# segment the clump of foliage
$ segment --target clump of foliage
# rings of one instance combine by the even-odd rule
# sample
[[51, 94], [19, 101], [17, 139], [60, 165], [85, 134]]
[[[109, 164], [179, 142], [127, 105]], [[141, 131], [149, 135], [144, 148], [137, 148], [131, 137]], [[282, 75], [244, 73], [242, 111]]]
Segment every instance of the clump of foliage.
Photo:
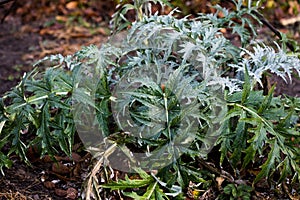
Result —
[[[291, 81], [293, 73], [300, 75], [300, 60], [292, 53], [288, 53], [279, 44], [274, 48], [255, 42], [256, 26], [251, 20], [260, 20], [252, 13], [257, 11], [257, 7], [253, 7], [250, 0], [246, 6], [240, 0], [235, 3], [235, 10], [229, 10], [216, 5], [218, 12], [226, 13], [223, 18], [218, 14], [201, 14], [193, 19], [173, 17], [175, 11], [167, 15], [152, 14], [150, 9], [147, 16], [143, 12], [151, 7], [147, 1], [137, 1], [134, 5], [126, 4], [115, 17], [115, 25], [124, 30], [130, 25], [123, 42], [118, 45], [108, 43], [99, 48], [95, 46], [85, 47], [80, 51], [70, 56], [53, 55], [40, 61], [37, 66], [48, 62], [49, 67], [44, 71], [35, 70], [25, 75], [19, 85], [9, 92], [1, 99], [0, 110], [0, 127], [1, 137], [0, 148], [10, 145], [10, 151], [0, 151], [1, 168], [11, 166], [9, 156], [14, 152], [27, 162], [26, 151], [30, 146], [35, 145], [41, 149], [41, 156], [46, 154], [53, 155], [60, 150], [70, 156], [73, 144], [76, 122], [82, 128], [89, 125], [79, 123], [80, 116], [89, 116], [85, 109], [73, 109], [76, 104], [85, 105], [96, 117], [100, 132], [105, 144], [99, 148], [96, 155], [98, 159], [87, 181], [85, 194], [87, 199], [109, 197], [113, 190], [122, 192], [115, 193], [137, 199], [163, 199], [206, 196], [210, 192], [213, 198], [249, 199], [249, 195], [260, 181], [267, 181], [270, 187], [278, 186], [283, 183], [299, 184], [300, 178], [299, 120], [300, 102], [298, 97], [274, 96], [274, 85], [266, 94], [260, 87], [268, 87], [263, 83], [265, 75], [272, 74], [282, 77], [285, 81]], [[148, 173], [139, 166], [132, 168], [137, 175], [128, 173], [123, 180], [113, 180], [114, 170], [107, 161], [119, 147], [130, 157], [133, 151], [160, 151], [162, 147], [171, 142], [173, 138], [190, 142], [188, 146], [182, 146], [184, 153], [179, 157], [173, 156], [169, 164]], [[133, 125], [121, 122], [122, 110], [114, 114], [111, 107], [119, 98], [113, 91], [128, 73], [135, 69], [140, 73], [145, 67], [166, 66], [166, 71], [157, 71], [156, 75], [163, 77], [154, 81], [140, 75], [138, 79], [130, 80], [134, 83], [142, 83], [140, 88], [128, 91], [129, 98], [124, 100], [123, 107], [127, 107], [138, 129], [143, 130], [140, 135], [125, 132], [124, 127]], [[180, 132], [176, 125], [186, 119], [195, 119], [198, 123], [196, 132], [186, 128]], [[127, 21], [124, 27], [121, 20], [129, 9], [136, 9], [137, 19], [134, 23]], [[241, 46], [236, 46], [223, 33], [220, 28], [227, 28], [231, 33], [239, 35]], [[167, 127], [151, 128], [157, 120], [164, 117]], [[190, 100], [186, 107], [182, 108], [178, 105], [180, 98]], [[211, 135], [216, 140], [207, 140], [206, 133], [212, 127], [216, 127]], [[203, 144], [215, 153], [209, 154], [203, 150]], [[176, 154], [180, 150], [167, 147], [169, 152]], [[227, 113], [215, 112], [221, 106]], [[222, 177], [223, 181], [216, 184], [217, 177]], [[98, 148], [99, 143], [91, 143]], [[157, 113], [148, 112], [156, 109]]]
[[229, 184], [224, 187], [224, 194], [220, 195], [220, 199], [228, 199], [232, 200], [237, 199], [242, 199], [249, 200], [251, 199], [251, 195], [252, 189], [251, 187], [247, 185], [243, 185], [243, 184], [237, 186], [233, 184]]

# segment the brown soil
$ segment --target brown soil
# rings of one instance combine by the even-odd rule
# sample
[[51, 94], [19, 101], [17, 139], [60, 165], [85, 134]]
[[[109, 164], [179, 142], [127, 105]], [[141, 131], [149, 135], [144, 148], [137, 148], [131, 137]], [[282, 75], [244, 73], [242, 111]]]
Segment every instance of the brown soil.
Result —
[[24, 58], [24, 55], [29, 54], [33, 51], [39, 51], [38, 43], [41, 38], [38, 34], [30, 33], [31, 32], [23, 33], [20, 31], [21, 27], [20, 21], [16, 19], [10, 18], [6, 20], [0, 26], [0, 70], [1, 68], [0, 77], [0, 93], [2, 94], [16, 84], [24, 72], [30, 70], [33, 62], [33, 58]]
[[[64, 0], [60, 0], [57, 2], [31, 0], [23, 2], [18, 0], [17, 5], [10, 13], [0, 25], [0, 96], [18, 83], [23, 74], [33, 68], [33, 64], [40, 59], [48, 55], [57, 54], [68, 55], [80, 50], [81, 46], [92, 44], [100, 45], [102, 41], [106, 39], [109, 33], [108, 24], [110, 16], [113, 14], [115, 6], [111, 1], [104, 2], [100, 1], [79, 1], [84, 5], [75, 5], [78, 7], [73, 7]], [[0, 21], [3, 17], [5, 12], [9, 10], [12, 3], [8, 3], [0, 7]]]

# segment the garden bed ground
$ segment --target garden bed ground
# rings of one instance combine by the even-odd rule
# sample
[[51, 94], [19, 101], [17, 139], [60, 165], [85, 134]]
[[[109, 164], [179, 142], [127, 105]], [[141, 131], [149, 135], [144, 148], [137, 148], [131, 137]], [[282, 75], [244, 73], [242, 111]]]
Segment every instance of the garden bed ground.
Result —
[[[16, 85], [25, 72], [30, 71], [36, 61], [45, 56], [59, 53], [63, 55], [71, 54], [77, 51], [83, 46], [91, 44], [99, 45], [106, 39], [109, 33], [108, 24], [108, 18], [112, 13], [115, 6], [110, 3], [104, 3], [91, 4], [98, 8], [91, 7], [85, 10], [85, 14], [73, 4], [74, 8], [69, 3], [69, 9], [65, 7], [64, 1], [59, 2], [56, 6], [63, 8], [55, 10], [54, 4], [47, 5], [46, 1], [38, 1], [31, 0], [23, 3], [13, 10], [10, 13], [0, 25], [0, 97], [12, 87]], [[60, 199], [64, 198], [73, 199], [77, 199], [77, 195], [80, 191], [90, 163], [89, 155], [83, 152], [78, 154], [78, 150], [74, 148], [74, 155], [73, 160], [63, 157], [57, 157], [61, 166], [66, 166], [61, 168], [50, 159], [46, 160], [40, 160], [38, 154], [33, 150], [28, 153], [32, 162], [32, 167], [25, 164], [16, 157], [12, 156], [13, 164], [12, 168], [4, 170], [5, 176], [0, 175], [0, 199]], [[67, 24], [67, 20], [72, 20], [75, 11], [84, 16], [85, 20], [91, 20], [83, 26], [82, 22], [72, 22], [71, 25]], [[2, 18], [4, 13], [8, 10], [11, 4], [0, 7], [0, 18]], [[96, 16], [96, 11], [101, 13]], [[67, 16], [61, 13], [65, 11]], [[57, 18], [61, 21], [57, 24]], [[62, 15], [62, 19], [58, 18]], [[79, 142], [77, 146], [81, 146]]]
[[[113, 12], [114, 5], [107, 2], [97, 1], [98, 3], [80, 10], [78, 5], [67, 4], [63, 0], [56, 5], [58, 9], [42, 1], [38, 4], [34, 5], [37, 1], [29, 0], [16, 8], [8, 15], [0, 26], [0, 97], [6, 91], [17, 84], [24, 72], [31, 70], [34, 62], [47, 55], [59, 53], [65, 55], [73, 53], [80, 49], [84, 45], [94, 44], [99, 45], [106, 40], [109, 34], [108, 23], [108, 18]], [[77, 148], [78, 149], [74, 149], [73, 161], [65, 157], [57, 157], [59, 165], [46, 158], [40, 160], [37, 152], [33, 149], [29, 151], [28, 155], [32, 162], [32, 166], [28, 166], [12, 155], [12, 160], [15, 162], [11, 169], [4, 169], [5, 176], [0, 175], [0, 199], [60, 199], [64, 198], [75, 199], [77, 194], [80, 193], [83, 181], [87, 174], [90, 160], [90, 156]], [[295, 78], [292, 84], [286, 85], [283, 81], [279, 81], [276, 77], [272, 77], [270, 83], [277, 82], [277, 94], [283, 93], [295, 96], [300, 96], [300, 80]], [[3, 17], [2, 13], [8, 9], [10, 5], [6, 5], [0, 8], [0, 17]], [[261, 38], [264, 38], [264, 34], [269, 31], [263, 28]], [[75, 21], [73, 17], [77, 17], [83, 20]], [[58, 169], [57, 165], [63, 166]], [[75, 146], [80, 146], [79, 142]]]

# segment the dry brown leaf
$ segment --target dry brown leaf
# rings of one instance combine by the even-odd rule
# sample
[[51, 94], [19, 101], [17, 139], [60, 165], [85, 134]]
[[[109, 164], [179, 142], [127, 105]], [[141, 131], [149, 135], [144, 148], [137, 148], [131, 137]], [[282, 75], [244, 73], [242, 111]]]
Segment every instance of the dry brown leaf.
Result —
[[248, 172], [252, 175], [258, 176], [257, 175], [259, 174], [260, 170], [258, 169], [249, 169]]
[[77, 193], [78, 193], [76, 189], [74, 188], [68, 188], [67, 190], [67, 194], [66, 198], [72, 199], [76, 199], [77, 197]]
[[76, 164], [72, 172], [73, 174], [73, 176], [78, 177], [80, 176], [81, 171], [81, 167], [80, 163], [76, 163]]
[[27, 158], [31, 161], [29, 162], [35, 162], [39, 160], [40, 158], [40, 152], [37, 146], [31, 146], [28, 148], [27, 155], [26, 154]]
[[73, 32], [72, 30], [73, 34], [74, 32], [79, 33], [85, 33], [89, 34], [89, 30], [87, 28], [80, 26], [75, 26], [71, 28], [73, 28]]
[[69, 11], [67, 10], [63, 4], [59, 4], [56, 9], [60, 12], [63, 14], [61, 15], [68, 15]]
[[102, 35], [106, 36], [110, 35], [110, 29], [103, 27], [101, 27], [97, 29], [97, 32]]
[[55, 193], [57, 196], [64, 197], [67, 195], [67, 191], [60, 189], [56, 188], [55, 191]]
[[72, 156], [73, 161], [78, 162], [80, 162], [82, 158], [80, 155], [74, 152], [73, 151]]
[[61, 175], [65, 174], [69, 174], [71, 170], [70, 167], [66, 166], [60, 162], [56, 163], [53, 163], [52, 166], [52, 171], [58, 174], [63, 174]]
[[65, 16], [57, 15], [55, 18], [56, 20], [61, 22], [65, 22], [69, 19]]
[[227, 30], [226, 28], [221, 28], [220, 31], [221, 32], [224, 34], [228, 31]]
[[36, 56], [32, 53], [27, 53], [29, 54], [24, 54], [22, 57], [22, 59], [23, 61], [32, 60], [32, 61], [37, 60]]
[[95, 12], [92, 8], [88, 8], [83, 10], [84, 14], [88, 17], [98, 17], [99, 15], [99, 13]]
[[76, 9], [78, 5], [78, 2], [76, 1], [72, 1], [68, 3], [67, 2], [66, 7], [67, 9], [72, 10]]
[[284, 18], [280, 19], [280, 23], [284, 26], [285, 26], [293, 24], [300, 22], [300, 15], [297, 15], [299, 16], [288, 18]]
[[39, 33], [41, 35], [49, 34], [50, 31], [52, 34], [53, 31], [48, 30], [50, 29], [44, 28], [46, 29], [41, 29]]
[[49, 155], [45, 155], [42, 159], [43, 162], [48, 163], [53, 162], [53, 158], [52, 160], [51, 157]]
[[222, 187], [221, 186], [225, 179], [222, 177], [217, 177], [216, 180], [218, 184], [218, 187]]
[[49, 189], [54, 189], [55, 188], [55, 184], [53, 182], [49, 181], [45, 181], [44, 184], [45, 187]]

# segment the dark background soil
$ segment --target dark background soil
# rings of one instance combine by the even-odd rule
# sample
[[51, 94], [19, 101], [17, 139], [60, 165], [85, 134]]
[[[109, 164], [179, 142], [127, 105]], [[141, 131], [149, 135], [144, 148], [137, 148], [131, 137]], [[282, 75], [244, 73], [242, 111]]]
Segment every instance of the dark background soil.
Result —
[[27, 59], [23, 57], [25, 54], [29, 54], [33, 51], [39, 51], [38, 43], [41, 38], [38, 34], [30, 33], [24, 33], [20, 32], [21, 26], [20, 20], [8, 17], [9, 18], [0, 24], [0, 71], [0, 93], [2, 94], [13, 86], [16, 85], [21, 75], [26, 71], [30, 70], [32, 65], [34, 61], [33, 59]]
[[[108, 27], [109, 20], [115, 9], [115, 4], [111, 0], [103, 1], [87, 1], [83, 0], [79, 1], [81, 4], [71, 10], [66, 7], [68, 1], [64, 0], [54, 1], [41, 0], [41, 1], [36, 0], [18, 1], [15, 6], [11, 9], [12, 2], [0, 6], [0, 21], [4, 17], [6, 12], [10, 10], [9, 14], [0, 25], [0, 97], [12, 87], [16, 85], [25, 72], [33, 68], [34, 63], [45, 56], [59, 53], [65, 55], [71, 54], [79, 50], [83, 46], [91, 44], [100, 45], [103, 40], [110, 34]], [[83, 19], [82, 22], [73, 18], [78, 18]]]
[[[72, 5], [67, 6], [68, 1], [64, 0], [52, 1], [43, 0], [39, 1], [35, 0], [28, 0], [24, 1], [19, 1], [10, 13], [0, 25], [0, 97], [4, 95], [10, 88], [16, 85], [25, 72], [31, 71], [34, 63], [45, 56], [59, 53], [65, 55], [71, 54], [79, 50], [81, 46], [92, 44], [100, 45], [109, 36], [108, 22], [114, 11], [115, 5], [112, 1], [79, 1], [82, 3], [81, 7]], [[0, 175], [0, 199], [76, 199], [73, 193], [80, 194], [82, 185], [87, 172], [90, 160], [89, 156], [82, 152], [77, 154], [73, 160], [63, 157], [58, 157], [59, 163], [66, 166], [64, 170], [57, 170], [56, 164], [51, 161], [41, 160], [34, 150], [29, 155], [32, 159], [32, 166], [26, 165], [16, 157], [12, 156], [14, 163], [11, 169], [4, 169], [5, 176]], [[300, 96], [300, 78], [294, 78], [293, 83], [287, 84], [276, 77], [269, 78], [270, 83], [277, 83], [276, 94], [285, 94], [293, 96]], [[0, 21], [12, 4], [13, 2], [0, 6]], [[268, 29], [264, 28], [260, 32], [260, 38], [270, 38], [270, 32]], [[74, 19], [75, 17], [84, 19], [85, 23]], [[286, 28], [282, 27], [285, 32]]]

